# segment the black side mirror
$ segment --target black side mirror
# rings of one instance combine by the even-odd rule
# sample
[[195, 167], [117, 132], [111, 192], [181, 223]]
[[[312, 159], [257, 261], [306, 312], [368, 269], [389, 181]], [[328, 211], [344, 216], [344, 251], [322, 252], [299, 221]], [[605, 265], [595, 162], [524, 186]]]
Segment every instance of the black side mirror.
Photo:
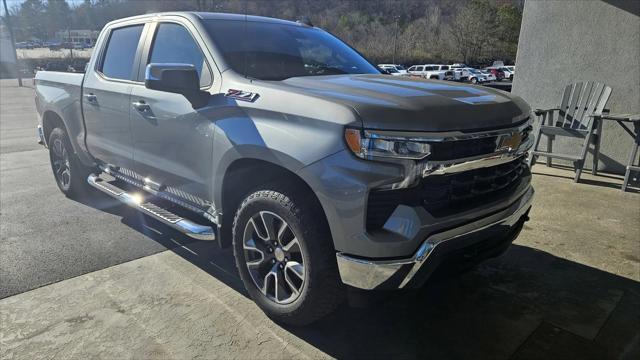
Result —
[[208, 101], [209, 93], [200, 90], [200, 82], [198, 74], [194, 66], [190, 64], [164, 63], [152, 63], [147, 65], [145, 75], [145, 87], [149, 89], [180, 94], [184, 96], [192, 105], [194, 109], [205, 106]]

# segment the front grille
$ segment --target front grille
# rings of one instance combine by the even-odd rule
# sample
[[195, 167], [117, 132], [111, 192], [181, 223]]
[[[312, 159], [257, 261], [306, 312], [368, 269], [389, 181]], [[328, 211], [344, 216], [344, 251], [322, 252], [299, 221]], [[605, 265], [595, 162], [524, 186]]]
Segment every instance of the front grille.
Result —
[[431, 143], [431, 153], [429, 156], [429, 161], [444, 161], [452, 159], [458, 159], [489, 154], [495, 152], [497, 137], [489, 137], [473, 139], [441, 142], [435, 142]]
[[468, 210], [490, 201], [494, 201], [507, 196], [519, 185], [523, 177], [530, 174], [524, 159], [520, 158], [511, 162], [491, 167], [476, 169], [460, 173], [447, 175], [434, 175], [425, 177], [415, 187], [404, 189], [381, 191], [373, 191], [369, 194], [367, 210], [367, 230], [380, 229], [398, 205], [417, 206], [423, 206], [433, 217], [442, 217]]

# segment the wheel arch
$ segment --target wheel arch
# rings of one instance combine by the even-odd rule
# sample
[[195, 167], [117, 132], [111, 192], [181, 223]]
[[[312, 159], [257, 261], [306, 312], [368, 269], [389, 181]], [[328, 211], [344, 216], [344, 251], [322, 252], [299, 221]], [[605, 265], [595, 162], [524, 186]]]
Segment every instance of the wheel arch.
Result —
[[48, 143], [50, 135], [53, 130], [58, 127], [62, 128], [68, 135], [68, 131], [66, 125], [63, 120], [61, 116], [54, 111], [48, 110], [43, 113], [42, 117], [42, 121], [43, 131], [46, 143]]
[[[326, 215], [316, 194], [305, 180], [294, 172], [280, 165], [265, 160], [253, 158], [242, 158], [234, 161], [228, 166], [224, 174], [221, 185], [221, 204], [222, 208], [221, 229], [219, 233], [219, 243], [223, 248], [231, 244], [233, 219], [240, 203], [250, 192], [259, 190], [297, 189], [296, 193], [302, 196], [303, 202], [311, 201], [311, 205], [322, 213], [322, 220], [328, 225]], [[268, 184], [277, 188], [267, 189]], [[266, 185], [262, 189], [261, 185]]]
[[95, 165], [95, 162], [84, 145], [84, 128], [82, 123], [75, 125], [74, 123], [68, 124], [64, 117], [58, 113], [55, 109], [48, 109], [43, 111], [41, 116], [42, 122], [42, 127], [45, 143], [48, 147], [49, 136], [54, 129], [58, 127], [65, 131], [70, 140], [72, 149], [75, 155], [77, 155], [83, 165], [91, 167]]

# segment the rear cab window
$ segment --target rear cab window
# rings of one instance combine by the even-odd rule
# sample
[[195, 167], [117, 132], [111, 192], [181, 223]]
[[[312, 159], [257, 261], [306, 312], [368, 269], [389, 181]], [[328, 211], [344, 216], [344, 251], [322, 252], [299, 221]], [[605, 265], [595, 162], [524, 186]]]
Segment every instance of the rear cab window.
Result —
[[134, 73], [133, 69], [137, 50], [144, 24], [130, 26], [112, 29], [110, 34], [108, 42], [106, 46], [99, 71], [105, 76], [112, 79], [127, 80], [134, 80]]

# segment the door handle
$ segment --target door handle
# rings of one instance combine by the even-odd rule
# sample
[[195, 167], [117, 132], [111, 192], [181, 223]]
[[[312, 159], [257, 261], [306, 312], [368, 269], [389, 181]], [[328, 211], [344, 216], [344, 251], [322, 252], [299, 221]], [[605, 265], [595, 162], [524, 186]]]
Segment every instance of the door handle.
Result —
[[90, 94], [86, 94], [85, 97], [89, 103], [97, 103], [97, 96], [95, 94], [89, 93]]
[[151, 111], [150, 110], [151, 108], [150, 107], [145, 101], [141, 100], [137, 101], [132, 103], [132, 104], [135, 109], [141, 112]]

